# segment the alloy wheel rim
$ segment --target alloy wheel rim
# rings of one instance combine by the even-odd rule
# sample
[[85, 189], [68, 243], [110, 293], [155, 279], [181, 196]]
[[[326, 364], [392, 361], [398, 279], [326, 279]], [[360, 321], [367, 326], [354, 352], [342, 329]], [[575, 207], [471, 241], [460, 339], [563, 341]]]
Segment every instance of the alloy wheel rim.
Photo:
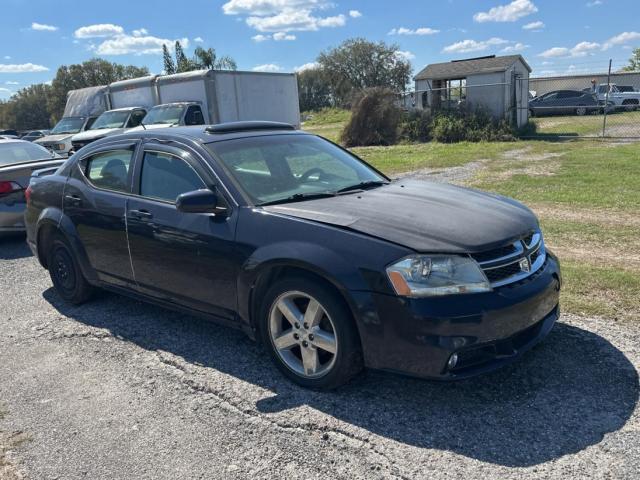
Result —
[[334, 324], [326, 310], [317, 299], [305, 293], [297, 291], [290, 291], [282, 294], [273, 302], [269, 315], [269, 330], [271, 341], [281, 361], [293, 372], [305, 378], [319, 378], [329, 373], [334, 366], [338, 350], [338, 340]]

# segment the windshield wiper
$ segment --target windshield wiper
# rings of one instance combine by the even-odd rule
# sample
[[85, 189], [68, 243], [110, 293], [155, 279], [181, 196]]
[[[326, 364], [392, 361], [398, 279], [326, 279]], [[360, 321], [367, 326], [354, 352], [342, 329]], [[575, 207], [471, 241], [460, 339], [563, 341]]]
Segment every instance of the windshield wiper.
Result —
[[362, 190], [371, 187], [385, 185], [389, 183], [388, 181], [378, 180], [369, 180], [365, 181], [339, 189], [336, 193], [340, 193], [347, 192], [355, 190]]
[[332, 192], [317, 192], [315, 193], [297, 193], [288, 197], [280, 199], [260, 203], [256, 206], [264, 206], [280, 204], [285, 203], [290, 203], [314, 199], [333, 197], [337, 195]]

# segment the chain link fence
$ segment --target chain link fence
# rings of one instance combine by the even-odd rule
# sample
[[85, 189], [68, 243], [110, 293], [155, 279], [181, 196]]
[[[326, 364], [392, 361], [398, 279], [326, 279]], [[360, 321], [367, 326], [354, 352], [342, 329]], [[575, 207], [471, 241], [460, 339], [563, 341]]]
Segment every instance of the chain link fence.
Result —
[[406, 110], [420, 110], [435, 114], [440, 111], [485, 108], [497, 119], [505, 120], [519, 129], [523, 138], [568, 138], [573, 137], [596, 138], [640, 138], [640, 72], [611, 72], [605, 67], [606, 73], [583, 73], [576, 75], [525, 78], [514, 76], [507, 82], [472, 84], [471, 78], [441, 81], [437, 87], [407, 93], [401, 96], [399, 102]]

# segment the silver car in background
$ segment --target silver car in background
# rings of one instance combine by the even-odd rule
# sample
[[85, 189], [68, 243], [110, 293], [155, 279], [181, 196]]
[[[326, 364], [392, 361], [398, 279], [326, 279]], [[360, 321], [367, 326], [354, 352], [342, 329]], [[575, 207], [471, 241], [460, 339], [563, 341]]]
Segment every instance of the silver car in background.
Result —
[[25, 228], [23, 215], [26, 205], [25, 193], [33, 172], [44, 169], [49, 169], [53, 170], [63, 164], [65, 160], [41, 146], [28, 141], [8, 139], [0, 139], [0, 236], [8, 233], [23, 232]]

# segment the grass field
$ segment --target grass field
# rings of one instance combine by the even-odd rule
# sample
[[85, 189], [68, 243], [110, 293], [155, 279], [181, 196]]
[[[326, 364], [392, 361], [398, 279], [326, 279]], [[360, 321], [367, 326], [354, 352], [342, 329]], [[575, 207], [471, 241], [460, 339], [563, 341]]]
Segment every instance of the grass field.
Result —
[[[616, 320], [640, 320], [640, 144], [597, 140], [576, 140], [557, 142], [531, 140], [504, 143], [408, 144], [385, 147], [354, 148], [354, 152], [389, 175], [421, 169], [444, 169], [474, 162], [481, 165], [470, 178], [463, 181], [466, 185], [507, 195], [522, 201], [532, 208], [540, 218], [548, 246], [558, 254], [562, 263], [565, 285], [562, 295], [563, 309], [572, 313], [597, 315]], [[328, 112], [304, 124], [303, 128], [323, 136], [336, 140], [348, 116]], [[618, 116], [640, 114], [631, 112]]]
[[[602, 136], [603, 126], [603, 115], [599, 115], [534, 117], [530, 119], [536, 126], [537, 134], [548, 135], [573, 136], [584, 136], [597, 137]], [[640, 135], [640, 111], [634, 111], [630, 112], [617, 112], [607, 115], [605, 132], [605, 136], [631, 137]]]

